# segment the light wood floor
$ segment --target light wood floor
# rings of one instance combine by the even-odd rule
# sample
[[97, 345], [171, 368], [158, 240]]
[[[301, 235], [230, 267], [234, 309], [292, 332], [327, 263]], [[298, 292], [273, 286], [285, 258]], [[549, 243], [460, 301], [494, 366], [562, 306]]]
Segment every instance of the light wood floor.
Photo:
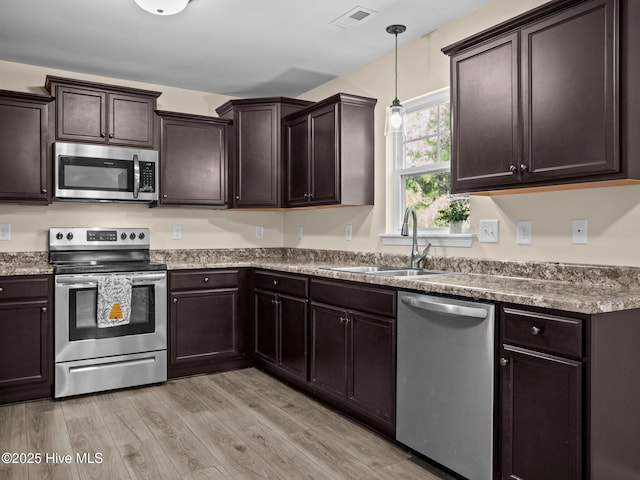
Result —
[[[41, 463], [10, 465], [0, 462], [0, 479], [20, 480], [71, 479], [235, 480], [252, 479], [295, 479], [430, 480], [451, 479], [387, 441], [258, 370], [248, 369], [231, 372], [173, 380], [163, 385], [68, 399], [63, 401], [40, 401], [0, 407], [0, 452], [41, 453]], [[85, 454], [94, 459], [101, 453], [102, 463], [81, 463], [76, 454]], [[71, 463], [56, 461], [45, 454], [73, 455]]]

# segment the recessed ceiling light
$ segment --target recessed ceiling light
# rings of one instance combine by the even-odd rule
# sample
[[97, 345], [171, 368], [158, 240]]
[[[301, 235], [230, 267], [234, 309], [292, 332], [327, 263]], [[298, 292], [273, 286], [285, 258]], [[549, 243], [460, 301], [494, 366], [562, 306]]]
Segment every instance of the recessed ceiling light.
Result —
[[174, 15], [184, 10], [189, 2], [189, 0], [134, 0], [139, 7], [150, 13], [165, 16]]

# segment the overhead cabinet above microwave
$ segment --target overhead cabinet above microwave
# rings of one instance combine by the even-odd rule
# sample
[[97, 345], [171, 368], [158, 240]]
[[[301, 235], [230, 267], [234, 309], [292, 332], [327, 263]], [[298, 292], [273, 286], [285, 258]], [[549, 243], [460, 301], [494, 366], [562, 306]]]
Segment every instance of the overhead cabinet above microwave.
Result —
[[55, 119], [55, 140], [137, 147], [142, 148], [155, 148], [155, 118], [154, 113], [160, 92], [123, 87], [52, 76], [46, 76], [45, 88], [56, 98]]
[[556, 0], [445, 48], [443, 52], [451, 57], [452, 103], [452, 193], [480, 192], [545, 186], [551, 188], [572, 184], [588, 186], [640, 183], [640, 96], [637, 89], [640, 79], [640, 2], [633, 0]]

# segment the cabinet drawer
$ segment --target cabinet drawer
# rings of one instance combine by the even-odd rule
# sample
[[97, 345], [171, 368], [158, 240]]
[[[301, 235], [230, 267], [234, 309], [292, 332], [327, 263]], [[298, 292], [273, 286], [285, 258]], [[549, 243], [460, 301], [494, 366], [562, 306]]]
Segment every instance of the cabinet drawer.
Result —
[[272, 291], [280, 293], [284, 293], [295, 296], [307, 298], [308, 294], [308, 282], [307, 278], [290, 275], [272, 273], [268, 272], [259, 271], [255, 273], [255, 287], [260, 289]]
[[26, 276], [22, 277], [8, 277], [0, 278], [0, 302], [7, 300], [42, 297], [47, 297], [49, 294], [49, 277], [35, 276]]
[[512, 344], [580, 358], [583, 354], [583, 323], [581, 319], [551, 315], [531, 311], [503, 308], [502, 329], [503, 343]]
[[178, 272], [170, 272], [170, 289], [173, 291], [177, 290], [198, 289], [206, 289], [232, 287], [238, 286], [238, 270], [194, 270], [196, 271]]
[[374, 314], [395, 317], [396, 315], [396, 292], [392, 290], [361, 286], [330, 281], [316, 280], [311, 280], [311, 297], [313, 301]]

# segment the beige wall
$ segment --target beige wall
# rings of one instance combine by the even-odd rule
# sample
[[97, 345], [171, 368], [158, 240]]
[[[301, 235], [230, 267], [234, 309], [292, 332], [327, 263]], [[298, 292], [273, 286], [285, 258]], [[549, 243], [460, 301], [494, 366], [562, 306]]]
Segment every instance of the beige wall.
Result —
[[[0, 252], [27, 251], [44, 251], [47, 247], [47, 232], [50, 227], [87, 226], [121, 227], [142, 226], [151, 228], [151, 244], [154, 249], [256, 247], [279, 247], [283, 245], [283, 212], [252, 212], [217, 210], [202, 208], [159, 208], [151, 209], [143, 205], [74, 203], [55, 202], [48, 206], [29, 206], [9, 204], [0, 204], [0, 224], [11, 224], [11, 241], [0, 241]], [[0, 89], [39, 93], [45, 93], [44, 84], [46, 75], [54, 75], [127, 86], [163, 92], [158, 101], [158, 109], [205, 115], [215, 115], [215, 109], [230, 98], [225, 96], [164, 86], [57, 70], [49, 68], [0, 61]], [[171, 240], [173, 225], [181, 225], [183, 232], [183, 240]], [[256, 239], [255, 226], [264, 226], [264, 239]]]
[[[152, 248], [216, 248], [262, 246], [280, 246], [408, 253], [410, 247], [389, 247], [382, 244], [377, 235], [392, 228], [392, 164], [387, 158], [384, 131], [384, 109], [393, 99], [393, 50], [388, 54], [306, 93], [302, 98], [319, 100], [341, 91], [378, 98], [375, 119], [376, 142], [375, 155], [375, 206], [279, 212], [251, 212], [202, 209], [149, 209], [140, 205], [57, 203], [47, 206], [0, 205], [0, 223], [11, 223], [13, 240], [0, 243], [0, 251], [29, 251], [46, 249], [46, 230], [52, 226], [119, 226], [144, 225], [152, 229]], [[479, 219], [498, 219], [500, 223], [500, 242], [496, 244], [474, 242], [471, 248], [436, 248], [434, 254], [525, 260], [563, 261], [585, 263], [640, 265], [640, 256], [635, 253], [640, 233], [640, 185], [609, 188], [472, 198], [471, 231], [477, 232]], [[449, 85], [449, 62], [440, 50], [445, 46], [541, 4], [547, 0], [496, 0], [475, 11], [399, 48], [399, 99], [406, 100]], [[228, 97], [207, 93], [101, 77], [0, 61], [0, 89], [43, 93], [44, 78], [48, 74], [67, 76], [162, 91], [158, 108], [198, 114], [215, 115], [214, 108], [226, 101]], [[573, 218], [588, 218], [589, 244], [571, 245], [570, 224]], [[515, 245], [515, 223], [519, 220], [531, 220], [533, 224], [533, 244], [528, 246]], [[183, 226], [183, 241], [171, 240], [172, 225]], [[345, 224], [352, 224], [353, 241], [344, 240]], [[255, 239], [256, 225], [265, 226], [265, 239]], [[298, 241], [298, 226], [303, 226], [303, 239]]]
[[[640, 255], [636, 254], [640, 229], [640, 185], [545, 193], [504, 195], [493, 197], [472, 197], [471, 231], [477, 233], [480, 219], [499, 219], [500, 242], [495, 244], [474, 242], [471, 248], [440, 247], [432, 249], [433, 253], [441, 255], [520, 260], [536, 260], [584, 263], [634, 265], [640, 267]], [[391, 252], [409, 252], [409, 246], [392, 247], [383, 245], [377, 234], [392, 231], [392, 163], [386, 152], [385, 138], [383, 134], [385, 109], [393, 98], [393, 51], [307, 93], [302, 97], [312, 100], [318, 100], [338, 91], [345, 91], [379, 98], [376, 110], [376, 137], [375, 207], [346, 208], [336, 213], [328, 211], [305, 211], [286, 214], [284, 221], [285, 246]], [[443, 47], [546, 2], [546, 0], [495, 0], [481, 8], [399, 48], [398, 57], [399, 78], [398, 85], [400, 101], [407, 100], [449, 85], [449, 58], [440, 52]], [[571, 219], [586, 218], [588, 222], [588, 245], [571, 244]], [[531, 245], [516, 245], [515, 229], [517, 220], [532, 220], [533, 241]], [[347, 222], [353, 224], [353, 241], [344, 241], [344, 227]], [[297, 226], [302, 226], [305, 233], [303, 240], [297, 241]]]

